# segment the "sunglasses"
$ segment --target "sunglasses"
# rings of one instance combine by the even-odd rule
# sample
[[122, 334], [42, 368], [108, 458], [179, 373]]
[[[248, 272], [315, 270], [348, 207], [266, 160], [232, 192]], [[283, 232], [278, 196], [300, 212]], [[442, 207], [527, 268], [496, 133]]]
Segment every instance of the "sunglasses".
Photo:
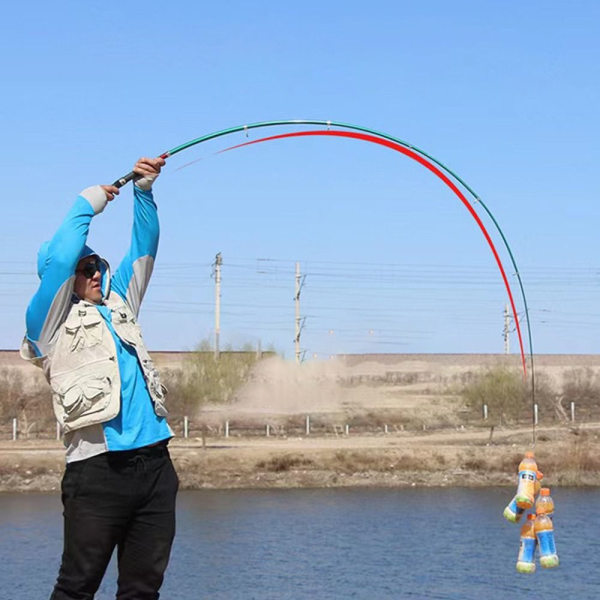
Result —
[[94, 261], [85, 263], [81, 268], [76, 270], [77, 273], [81, 273], [85, 278], [90, 279], [94, 276], [97, 271], [101, 271], [102, 264], [99, 258]]

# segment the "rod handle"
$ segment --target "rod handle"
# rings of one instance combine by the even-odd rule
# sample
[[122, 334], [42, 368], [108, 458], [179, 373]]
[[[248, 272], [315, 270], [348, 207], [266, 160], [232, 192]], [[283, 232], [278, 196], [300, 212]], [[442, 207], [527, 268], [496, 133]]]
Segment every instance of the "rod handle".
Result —
[[[120, 188], [127, 184], [129, 181], [133, 180], [136, 175], [134, 171], [130, 171], [130, 172], [115, 181], [112, 185], [118, 188]], [[158, 157], [165, 159], [169, 157], [169, 153], [165, 152]]]
[[130, 181], [135, 177], [135, 175], [134, 171], [132, 171], [117, 180], [112, 184], [112, 185], [118, 188], [120, 188], [127, 184]]

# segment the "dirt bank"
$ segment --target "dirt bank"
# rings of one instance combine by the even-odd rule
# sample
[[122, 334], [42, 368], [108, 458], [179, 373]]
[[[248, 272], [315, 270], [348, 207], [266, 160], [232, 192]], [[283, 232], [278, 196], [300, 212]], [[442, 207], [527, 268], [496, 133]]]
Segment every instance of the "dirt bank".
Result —
[[[204, 446], [201, 439], [173, 439], [170, 447], [183, 489], [276, 488], [361, 486], [384, 487], [427, 486], [514, 486], [515, 470], [524, 451], [531, 447], [531, 431], [527, 429], [505, 429], [494, 432], [491, 442], [489, 430], [475, 429], [456, 430], [452, 429], [420, 434], [400, 433], [381, 435], [281, 438], [208, 438]], [[600, 485], [600, 423], [583, 427], [555, 427], [538, 429], [536, 455], [547, 485]], [[29, 491], [59, 492], [64, 463], [64, 450], [58, 442], [44, 441], [0, 441], [0, 492]]]

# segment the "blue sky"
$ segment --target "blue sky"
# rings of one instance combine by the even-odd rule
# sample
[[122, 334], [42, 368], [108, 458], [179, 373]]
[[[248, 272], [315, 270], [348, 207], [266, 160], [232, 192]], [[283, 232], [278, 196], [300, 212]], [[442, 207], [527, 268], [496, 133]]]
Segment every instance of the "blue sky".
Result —
[[[600, 268], [597, 243], [600, 73], [597, 2], [406, 2], [202, 3], [176, 0], [170, 3], [33, 2], [5, 7], [0, 38], [3, 90], [1, 98], [3, 188], [0, 269], [1, 314], [0, 347], [17, 348], [23, 332], [25, 307], [36, 286], [35, 257], [39, 244], [50, 237], [81, 188], [108, 182], [129, 171], [137, 156], [159, 153], [200, 135], [246, 123], [284, 119], [330, 119], [380, 130], [418, 146], [459, 174], [485, 201], [505, 233], [524, 281], [536, 353], [597, 353], [600, 333]], [[150, 349], [191, 349], [214, 333], [214, 282], [211, 264], [217, 251], [223, 254], [221, 344], [260, 343], [293, 357], [295, 262], [301, 262], [302, 349], [307, 359], [339, 352], [503, 352], [503, 313], [507, 298], [497, 268], [478, 228], [459, 201], [423, 167], [389, 150], [356, 141], [326, 138], [283, 140], [215, 156], [215, 151], [247, 139], [241, 133], [185, 151], [170, 160], [155, 188], [163, 228], [156, 272], [140, 316]], [[131, 189], [127, 189], [93, 224], [90, 242], [115, 265], [126, 248], [131, 220]], [[522, 318], [523, 303], [505, 250], [502, 255]], [[517, 352], [515, 332], [511, 333], [511, 352]]]

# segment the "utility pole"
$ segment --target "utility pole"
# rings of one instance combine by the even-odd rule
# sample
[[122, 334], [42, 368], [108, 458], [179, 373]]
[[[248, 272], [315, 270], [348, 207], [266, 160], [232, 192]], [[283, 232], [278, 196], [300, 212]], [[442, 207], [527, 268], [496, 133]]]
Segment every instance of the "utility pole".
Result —
[[221, 274], [222, 256], [220, 252], [215, 255], [214, 267], [215, 281], [215, 337], [214, 358], [218, 361], [220, 354], [220, 311], [221, 289]]
[[509, 355], [510, 351], [509, 337], [510, 327], [510, 316], [509, 307], [506, 303], [504, 313], [504, 328], [503, 332], [504, 342], [504, 353]]
[[294, 339], [295, 345], [295, 351], [296, 363], [300, 364], [301, 360], [300, 342], [301, 328], [300, 305], [301, 279], [300, 270], [300, 263], [296, 261], [295, 270], [295, 293], [294, 297], [295, 303], [295, 335]]

